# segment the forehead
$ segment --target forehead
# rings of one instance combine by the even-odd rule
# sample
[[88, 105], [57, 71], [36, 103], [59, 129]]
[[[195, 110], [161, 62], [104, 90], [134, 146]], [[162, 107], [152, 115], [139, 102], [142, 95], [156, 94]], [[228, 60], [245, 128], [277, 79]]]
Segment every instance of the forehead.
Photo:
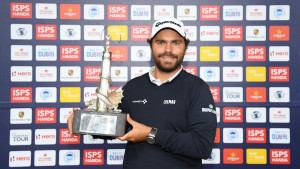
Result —
[[175, 40], [181, 39], [183, 40], [184, 39], [179, 33], [172, 29], [168, 28], [167, 28], [165, 29], [164, 29], [158, 32], [153, 39], [161, 39], [168, 40], [172, 40], [177, 39]]

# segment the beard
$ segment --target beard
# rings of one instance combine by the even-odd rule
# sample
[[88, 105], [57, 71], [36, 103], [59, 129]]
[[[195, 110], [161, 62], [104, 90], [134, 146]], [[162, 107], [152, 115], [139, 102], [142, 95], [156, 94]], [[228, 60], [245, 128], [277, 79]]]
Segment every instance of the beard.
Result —
[[[154, 56], [154, 61], [156, 66], [160, 71], [168, 73], [172, 72], [180, 67], [183, 61], [183, 60], [185, 53], [184, 51], [182, 55], [183, 56], [179, 56], [174, 54], [170, 52], [164, 52], [164, 53], [157, 55], [159, 56]], [[160, 61], [160, 59], [158, 58], [164, 57], [166, 56], [171, 57], [171, 58], [176, 59], [176, 61], [175, 63], [171, 62], [164, 62]]]

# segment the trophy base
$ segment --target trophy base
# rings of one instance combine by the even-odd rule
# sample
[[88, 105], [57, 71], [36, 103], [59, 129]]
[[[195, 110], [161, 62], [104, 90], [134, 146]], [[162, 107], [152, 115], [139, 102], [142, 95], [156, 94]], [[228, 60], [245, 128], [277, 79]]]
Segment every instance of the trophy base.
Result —
[[72, 132], [75, 134], [84, 134], [102, 136], [108, 136], [117, 137], [125, 135], [126, 131], [126, 113], [119, 112], [115, 111], [107, 112], [100, 112], [93, 110], [75, 110], [74, 113]]

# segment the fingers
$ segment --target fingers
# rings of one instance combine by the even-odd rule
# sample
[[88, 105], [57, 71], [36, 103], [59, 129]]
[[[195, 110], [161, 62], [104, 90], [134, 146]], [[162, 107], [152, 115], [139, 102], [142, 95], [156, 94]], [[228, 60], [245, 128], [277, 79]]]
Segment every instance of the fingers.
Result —
[[73, 135], [72, 134], [72, 127], [74, 114], [73, 112], [68, 119], [67, 121], [69, 134]]
[[135, 126], [133, 125], [137, 123], [137, 122], [131, 119], [130, 115], [128, 113], [127, 115], [127, 122], [133, 126]]

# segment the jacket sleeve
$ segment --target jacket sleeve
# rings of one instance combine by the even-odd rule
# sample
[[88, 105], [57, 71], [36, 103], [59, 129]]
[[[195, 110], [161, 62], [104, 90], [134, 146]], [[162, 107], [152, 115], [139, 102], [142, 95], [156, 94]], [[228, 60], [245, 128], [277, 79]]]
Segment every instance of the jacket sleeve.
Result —
[[162, 130], [158, 129], [156, 137], [156, 144], [166, 151], [177, 154], [189, 157], [196, 158], [206, 159], [210, 156], [214, 142], [217, 124], [216, 119], [216, 114], [214, 102], [212, 97], [211, 92], [207, 84], [205, 84], [200, 87], [194, 85], [193, 89], [191, 93], [190, 100], [187, 117], [188, 123], [188, 128], [186, 132], [180, 133], [168, 130]]

